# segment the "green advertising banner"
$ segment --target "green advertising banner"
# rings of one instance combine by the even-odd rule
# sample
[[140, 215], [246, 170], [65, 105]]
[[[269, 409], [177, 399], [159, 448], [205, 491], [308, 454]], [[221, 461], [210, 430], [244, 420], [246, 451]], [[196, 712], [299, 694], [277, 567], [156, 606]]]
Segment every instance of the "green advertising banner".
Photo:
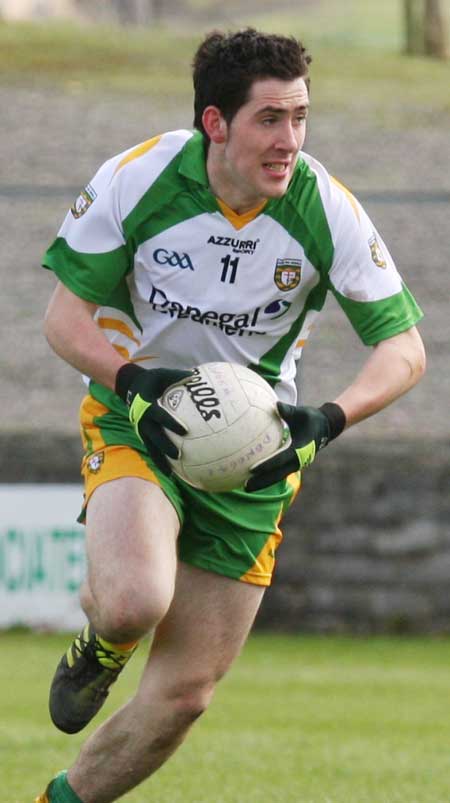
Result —
[[76, 628], [83, 623], [84, 617], [79, 606], [78, 591], [85, 575], [84, 528], [76, 522], [82, 499], [81, 487], [66, 485], [25, 485], [0, 485], [0, 628], [18, 625], [66, 630]]

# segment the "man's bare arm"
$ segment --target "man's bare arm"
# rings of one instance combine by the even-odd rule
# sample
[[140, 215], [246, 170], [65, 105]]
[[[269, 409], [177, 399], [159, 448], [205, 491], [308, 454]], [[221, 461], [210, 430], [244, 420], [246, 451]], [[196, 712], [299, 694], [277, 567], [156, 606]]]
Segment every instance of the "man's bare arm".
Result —
[[287, 446], [268, 459], [258, 463], [252, 468], [252, 475], [246, 485], [248, 491], [257, 491], [281, 479], [290, 473], [306, 467], [314, 460], [316, 453], [348, 427], [380, 411], [415, 385], [425, 372], [425, 353], [421, 338], [415, 327], [383, 341], [376, 345], [357, 377], [333, 402], [326, 403], [320, 407], [296, 406], [279, 403], [278, 410], [289, 427], [291, 439]]
[[50, 300], [45, 318], [44, 330], [47, 340], [54, 351], [64, 360], [78, 370], [103, 385], [114, 390], [116, 377], [118, 369], [127, 362], [113, 347], [93, 319], [97, 306], [90, 302], [80, 298], [59, 282]]
[[377, 344], [355, 380], [334, 400], [345, 412], [347, 428], [379, 412], [413, 387], [423, 376], [426, 364], [425, 351], [422, 340], [415, 326], [404, 332], [382, 341]]

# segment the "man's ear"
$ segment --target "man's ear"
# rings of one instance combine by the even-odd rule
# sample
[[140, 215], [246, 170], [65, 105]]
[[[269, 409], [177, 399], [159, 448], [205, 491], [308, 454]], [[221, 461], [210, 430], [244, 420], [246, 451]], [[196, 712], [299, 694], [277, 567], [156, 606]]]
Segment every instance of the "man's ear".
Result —
[[203, 112], [202, 121], [204, 128], [211, 142], [217, 144], [221, 144], [225, 142], [227, 138], [227, 124], [219, 109], [214, 106], [207, 106]]

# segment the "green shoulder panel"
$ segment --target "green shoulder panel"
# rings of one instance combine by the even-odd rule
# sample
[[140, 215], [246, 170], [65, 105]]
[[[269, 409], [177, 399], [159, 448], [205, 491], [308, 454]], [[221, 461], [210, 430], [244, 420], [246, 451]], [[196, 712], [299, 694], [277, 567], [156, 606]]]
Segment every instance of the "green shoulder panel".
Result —
[[[140, 244], [177, 224], [203, 213], [219, 211], [217, 201], [209, 190], [204, 157], [203, 137], [197, 131], [168, 164], [123, 222], [124, 233], [131, 250], [135, 253]], [[177, 203], [173, 203], [176, 197]]]
[[269, 215], [279, 223], [290, 236], [301, 244], [307, 258], [320, 274], [328, 274], [332, 264], [334, 253], [334, 248], [330, 229], [320, 194], [317, 177], [305, 161], [300, 160], [297, 166], [287, 194], [283, 197], [269, 202], [264, 210], [264, 214]]
[[[123, 222], [125, 245], [106, 253], [80, 253], [71, 248], [65, 238], [58, 236], [44, 256], [43, 266], [52, 270], [67, 287], [82, 298], [103, 306], [110, 306], [126, 313], [141, 331], [141, 326], [136, 317], [131, 300], [126, 277], [133, 265], [134, 254], [141, 243], [163, 230], [207, 210], [217, 211], [217, 202], [209, 191], [204, 160], [202, 136], [198, 133], [193, 135], [175, 155], [152, 186], [146, 192]], [[176, 195], [178, 204], [170, 205]]]

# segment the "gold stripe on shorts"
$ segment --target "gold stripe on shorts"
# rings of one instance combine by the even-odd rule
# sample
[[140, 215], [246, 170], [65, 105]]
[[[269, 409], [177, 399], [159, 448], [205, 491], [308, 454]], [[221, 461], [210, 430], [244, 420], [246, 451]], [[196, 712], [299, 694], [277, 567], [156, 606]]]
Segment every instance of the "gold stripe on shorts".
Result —
[[89, 453], [95, 452], [104, 447], [105, 443], [100, 430], [94, 419], [110, 412], [108, 408], [89, 395], [86, 395], [81, 402], [80, 411], [80, 428], [82, 441], [84, 450]]
[[[266, 586], [270, 585], [275, 563], [276, 551], [283, 537], [279, 525], [285, 512], [285, 503], [282, 503], [275, 524], [275, 531], [269, 536], [262, 549], [251, 568], [243, 575], [239, 578], [243, 582], [248, 582], [254, 585]], [[293, 489], [293, 493], [289, 502], [289, 507], [299, 492], [301, 484], [300, 473], [296, 472], [290, 475], [286, 478], [288, 483]]]
[[301, 474], [299, 471], [291, 474], [286, 478], [288, 483], [293, 489], [293, 494], [289, 502], [289, 506], [293, 503], [299, 492], [301, 487]]
[[272, 575], [274, 567], [276, 550], [282, 538], [281, 530], [277, 526], [282, 516], [280, 511], [276, 526], [276, 532], [269, 536], [263, 548], [257, 557], [255, 562], [251, 568], [243, 575], [240, 578], [241, 581], [261, 586], [266, 586], [270, 585]]

